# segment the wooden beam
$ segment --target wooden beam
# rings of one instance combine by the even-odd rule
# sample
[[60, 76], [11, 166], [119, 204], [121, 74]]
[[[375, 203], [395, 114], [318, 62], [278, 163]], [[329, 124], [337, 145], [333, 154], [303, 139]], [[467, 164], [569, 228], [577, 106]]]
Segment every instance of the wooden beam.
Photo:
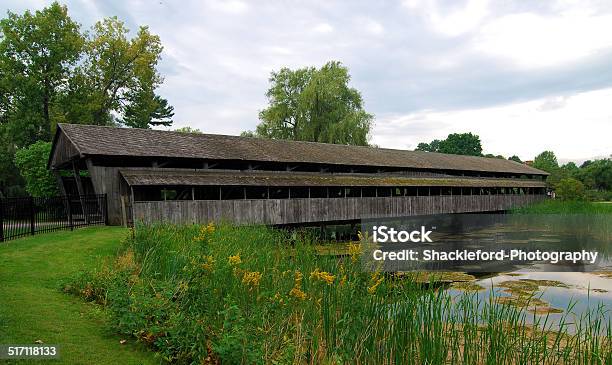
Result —
[[76, 164], [74, 160], [72, 162], [72, 166], [73, 174], [77, 187], [79, 198], [81, 204], [83, 217], [85, 221], [86, 224], [90, 223], [89, 222], [89, 218], [86, 209], [86, 205], [84, 199], [84, 189], [83, 187], [79, 169]]

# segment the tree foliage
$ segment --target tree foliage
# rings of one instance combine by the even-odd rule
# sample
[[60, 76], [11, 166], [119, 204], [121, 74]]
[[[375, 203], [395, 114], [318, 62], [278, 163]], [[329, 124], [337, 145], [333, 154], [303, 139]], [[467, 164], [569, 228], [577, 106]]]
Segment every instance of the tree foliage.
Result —
[[[107, 125], [117, 123], [139, 128], [148, 128], [153, 125], [163, 125], [168, 126], [172, 124], [173, 109], [166, 100], [155, 94], [155, 90], [163, 80], [156, 69], [161, 56], [162, 46], [159, 37], [150, 33], [147, 27], [140, 27], [135, 37], [128, 39], [129, 31], [122, 22], [115, 17], [101, 20], [95, 24], [85, 46], [86, 56], [71, 78], [66, 96], [67, 101], [66, 120], [78, 120], [85, 124]], [[115, 120], [113, 115], [118, 115], [119, 119]]]
[[277, 72], [272, 72], [270, 79], [271, 86], [266, 94], [270, 105], [259, 113], [260, 122], [255, 132], [246, 132], [247, 135], [269, 138], [308, 141], [354, 145], [367, 145], [370, 131], [373, 121], [373, 116], [364, 110], [362, 97], [359, 91], [349, 86], [350, 76], [347, 68], [339, 62], [331, 61], [319, 69], [311, 67], [294, 70], [283, 68]]
[[173, 130], [176, 132], [187, 133], [198, 134], [202, 134], [202, 132], [200, 129], [194, 128], [187, 126], [179, 128]]
[[573, 178], [564, 178], [559, 181], [556, 186], [556, 194], [558, 199], [571, 201], [580, 200], [584, 200], [585, 196], [585, 187], [583, 183]]
[[21, 15], [9, 11], [6, 18], [0, 20], [0, 29], [2, 36], [0, 40], [0, 77], [3, 83], [0, 109], [2, 126], [11, 136], [12, 140], [18, 148], [26, 146], [38, 140], [50, 140], [54, 116], [59, 113], [62, 105], [60, 101], [61, 95], [72, 72], [82, 53], [85, 38], [80, 34], [80, 26], [69, 17], [65, 6], [54, 3], [48, 7], [34, 13], [27, 11]]
[[38, 141], [26, 148], [18, 150], [15, 155], [15, 163], [24, 179], [26, 184], [26, 190], [32, 197], [48, 197], [57, 195], [57, 184], [55, 178], [47, 168], [47, 163], [51, 150], [51, 142]]
[[551, 151], [544, 151], [538, 155], [534, 158], [533, 167], [551, 173], [551, 174], [560, 168], [559, 167], [558, 162], [555, 154]]
[[141, 27], [133, 37], [123, 23], [115, 17], [103, 19], [95, 24], [89, 32], [83, 31], [80, 25], [70, 18], [67, 7], [55, 2], [42, 10], [17, 14], [9, 11], [4, 19], [0, 19], [0, 144], [0, 189], [21, 183], [14, 164], [14, 152], [40, 140], [49, 142], [58, 122], [105, 125], [119, 124], [131, 127], [146, 128], [158, 125], [170, 126], [172, 122], [173, 107], [155, 92], [163, 80], [156, 69], [161, 56], [162, 47], [159, 37], [150, 33], [147, 27]]
[[446, 139], [442, 140], [434, 140], [430, 143], [418, 143], [416, 150], [420, 151], [435, 152], [461, 155], [482, 156], [482, 145], [479, 136], [471, 133], [454, 133], [448, 135]]
[[510, 157], [507, 159], [513, 161], [520, 163], [522, 163], [522, 160], [516, 155], [514, 155]]

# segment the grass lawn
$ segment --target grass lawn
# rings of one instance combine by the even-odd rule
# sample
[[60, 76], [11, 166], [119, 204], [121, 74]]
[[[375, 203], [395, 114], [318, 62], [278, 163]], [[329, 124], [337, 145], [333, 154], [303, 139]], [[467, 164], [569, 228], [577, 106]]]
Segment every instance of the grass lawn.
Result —
[[[119, 344], [122, 338], [112, 332], [106, 322], [106, 315], [98, 306], [86, 303], [76, 297], [60, 292], [62, 281], [81, 269], [98, 265], [104, 257], [114, 256], [121, 240], [126, 233], [126, 229], [115, 227], [90, 227], [76, 230], [37, 235], [0, 244], [0, 344], [32, 344], [39, 339], [46, 344], [60, 344], [60, 361], [51, 363], [80, 364], [156, 364], [160, 361], [143, 347], [130, 340], [125, 344]], [[37, 364], [41, 361], [30, 361]], [[27, 362], [21, 359], [19, 363]]]

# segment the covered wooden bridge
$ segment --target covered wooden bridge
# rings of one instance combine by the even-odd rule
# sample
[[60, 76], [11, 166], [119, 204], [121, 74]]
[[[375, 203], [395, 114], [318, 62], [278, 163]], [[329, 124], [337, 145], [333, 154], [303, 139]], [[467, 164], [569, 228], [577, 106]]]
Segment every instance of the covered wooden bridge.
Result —
[[[364, 219], [428, 214], [497, 211], [528, 204], [545, 198], [545, 172], [520, 163], [501, 159], [306, 142], [286, 141], [208, 134], [191, 134], [153, 130], [60, 124], [55, 135], [49, 165], [56, 175], [64, 193], [86, 193], [107, 194], [109, 221], [113, 224], [130, 224], [136, 221], [150, 222], [201, 223], [224, 220], [240, 223], [293, 224], [350, 221]], [[60, 170], [70, 170], [72, 177], [61, 176]]]

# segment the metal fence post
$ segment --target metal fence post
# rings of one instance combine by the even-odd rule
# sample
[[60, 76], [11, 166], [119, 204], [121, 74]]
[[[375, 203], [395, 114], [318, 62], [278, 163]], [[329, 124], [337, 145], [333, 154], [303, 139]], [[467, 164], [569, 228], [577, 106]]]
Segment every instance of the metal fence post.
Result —
[[105, 193], [103, 197], [104, 205], [104, 210], [103, 208], [104, 216], [104, 224], [108, 226], [109, 225], [108, 208], [107, 194]]
[[0, 199], [0, 242], [4, 242], [4, 221], [3, 208], [4, 204], [2, 199]]
[[34, 235], [35, 233], [35, 217], [34, 202], [34, 198], [32, 197], [30, 197], [30, 227], [31, 235]]
[[70, 196], [68, 195], [65, 196], [65, 197], [67, 201], [67, 210], [69, 226], [71, 231], [73, 230], [73, 223], [72, 212]]

